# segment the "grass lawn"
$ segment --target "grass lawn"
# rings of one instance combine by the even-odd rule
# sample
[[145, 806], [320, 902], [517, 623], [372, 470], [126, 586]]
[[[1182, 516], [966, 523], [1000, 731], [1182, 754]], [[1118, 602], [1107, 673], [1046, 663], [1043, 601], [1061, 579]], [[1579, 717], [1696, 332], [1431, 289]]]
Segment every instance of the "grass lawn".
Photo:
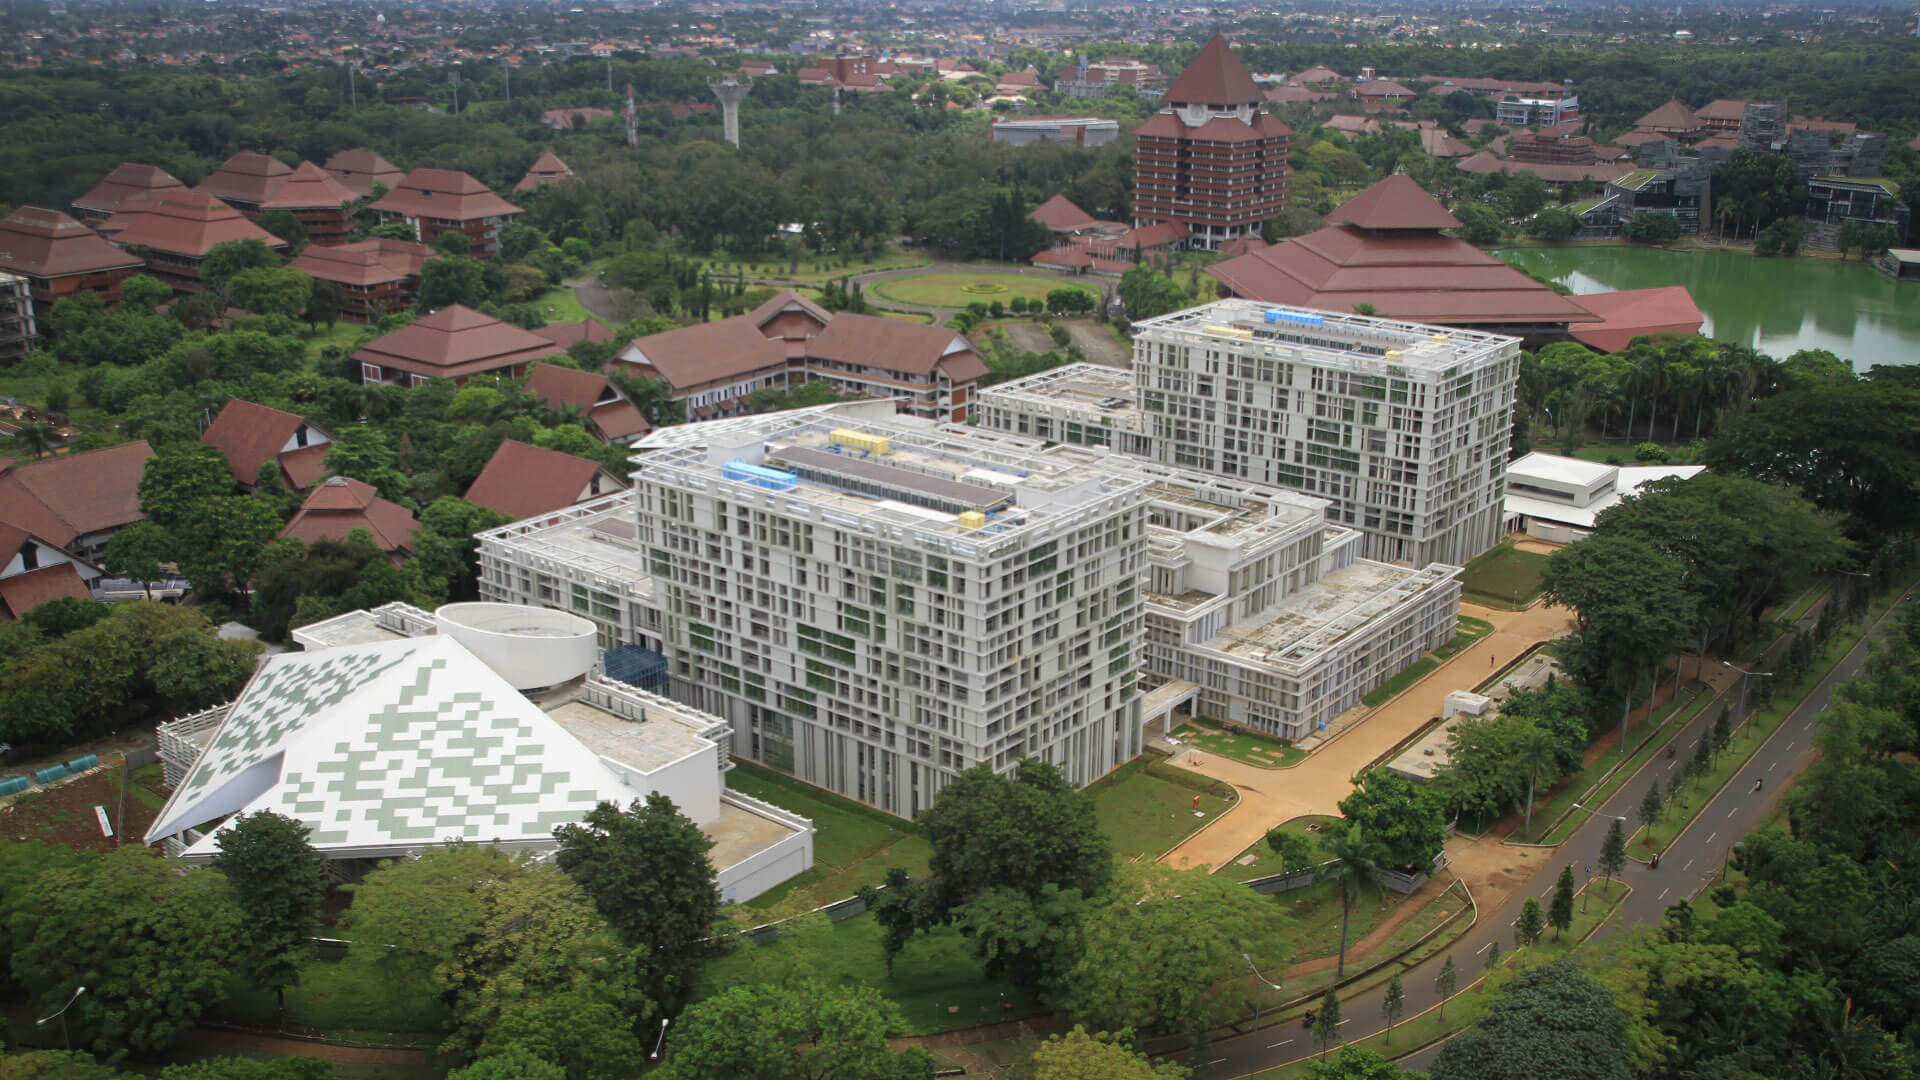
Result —
[[1362, 697], [1362, 703], [1370, 708], [1377, 707], [1405, 690], [1439, 666], [1440, 661], [1432, 657], [1423, 657]]
[[927, 874], [931, 849], [918, 828], [909, 822], [815, 787], [761, 765], [736, 759], [736, 766], [726, 777], [729, 788], [810, 818], [815, 826], [815, 866], [746, 903], [745, 908], [763, 911], [790, 899], [808, 909], [850, 896], [862, 885], [880, 883], [889, 867], [901, 866], [917, 877]]
[[928, 273], [873, 282], [867, 289], [868, 295], [897, 303], [946, 308], [963, 308], [973, 302], [991, 303], [996, 300], [1004, 303], [1018, 296], [1042, 300], [1049, 292], [1061, 288], [1076, 288], [1091, 294], [1090, 290], [1061, 278], [1012, 274], [974, 273]]
[[[1618, 752], [1604, 754], [1586, 767], [1533, 810], [1534, 833], [1529, 834], [1520, 828], [1509, 839], [1515, 842], [1561, 843], [1583, 824], [1585, 814], [1567, 814], [1572, 804], [1599, 805], [1609, 799], [1651, 759], [1662, 752], [1671, 739], [1700, 713], [1713, 698], [1707, 683], [1689, 682], [1682, 686], [1678, 702], [1670, 700], [1655, 709], [1653, 723], [1664, 726], [1662, 732], [1635, 751], [1626, 766], [1618, 770], [1596, 792], [1593, 785], [1620, 761]], [[1644, 730], [1645, 723], [1628, 736], [1630, 746]], [[1601, 735], [1599, 740], [1617, 739], [1617, 734], [1611, 731]], [[1675, 716], [1678, 710], [1678, 723], [1668, 724]]]
[[[833, 925], [827, 940], [802, 959], [809, 977], [831, 985], [868, 985], [899, 1006], [906, 1019], [909, 1033], [921, 1034], [1029, 1015], [1038, 1010], [1012, 986], [986, 978], [973, 958], [970, 943], [953, 927], [942, 927], [914, 937], [896, 957], [892, 977], [887, 977], [881, 930], [871, 915], [860, 915]], [[730, 954], [706, 966], [696, 996], [705, 997], [735, 984], [761, 980], [755, 966], [782, 961], [773, 951], [806, 947], [791, 937], [760, 946], [743, 942]], [[1002, 1010], [1001, 1002], [1015, 1002], [1014, 1010]]]
[[365, 324], [343, 320], [336, 323], [330, 328], [321, 330], [306, 337], [306, 352], [309, 363], [319, 359], [324, 349], [331, 346], [347, 349], [367, 328]]
[[1464, 599], [1489, 606], [1509, 608], [1527, 603], [1539, 592], [1541, 575], [1548, 561], [1548, 556], [1532, 552], [1518, 551], [1509, 539], [1468, 563], [1461, 578]]
[[[1098, 824], [1113, 842], [1119, 857], [1154, 859], [1232, 806], [1238, 799], [1229, 786], [1167, 764], [1155, 755], [1136, 758], [1086, 789], [1093, 796]], [[1196, 818], [1192, 802], [1199, 796], [1199, 814]]]
[[[1573, 456], [1581, 460], [1602, 463], [1618, 462], [1629, 467], [1645, 464], [1690, 464], [1692, 455], [1687, 443], [1659, 443], [1667, 452], [1669, 459], [1665, 462], [1642, 463], [1635, 459], [1635, 453], [1641, 442], [1597, 444], [1582, 446], [1575, 449]], [[1549, 452], [1558, 453], [1556, 448]]]
[[[1280, 873], [1282, 869], [1277, 856], [1267, 845], [1264, 838], [1247, 848], [1238, 856], [1216, 872], [1244, 881]], [[1282, 830], [1300, 834], [1317, 843], [1320, 832], [1315, 826], [1323, 826], [1341, 819], [1332, 816], [1316, 815], [1304, 815], [1287, 820], [1277, 827]]]
[[[298, 983], [286, 991], [287, 1023], [290, 1027], [308, 1027], [360, 1041], [384, 1041], [389, 1033], [432, 1033], [444, 1031], [451, 1020], [427, 973], [391, 964], [383, 950], [355, 948], [338, 957], [324, 956], [311, 959], [302, 967]], [[236, 979], [231, 992], [211, 1012], [218, 1018], [249, 1025], [271, 1025], [274, 1015], [274, 996]]]
[[742, 262], [724, 255], [696, 260], [716, 277], [731, 277], [743, 273], [747, 278], [786, 281], [821, 281], [877, 271], [909, 268], [925, 265], [931, 261], [929, 256], [916, 252], [888, 251], [877, 255], [870, 264], [855, 256], [802, 254], [796, 273], [788, 273], [789, 261], [785, 258], [765, 259]]
[[922, 312], [895, 311], [886, 309], [870, 308], [869, 313], [882, 317], [925, 324], [931, 324], [934, 320], [930, 313]]
[[158, 811], [164, 807], [165, 797], [159, 794], [157, 789], [164, 785], [164, 776], [162, 767], [157, 761], [132, 770], [128, 792], [129, 797], [152, 810]]
[[1227, 732], [1221, 722], [1198, 716], [1172, 733], [1175, 739], [1204, 751], [1263, 768], [1280, 768], [1298, 763], [1306, 757], [1305, 753], [1266, 735], [1245, 730]]
[[[1457, 913], [1470, 910], [1471, 904], [1462, 889], [1451, 888], [1435, 896], [1376, 947], [1364, 953], [1350, 947], [1346, 963], [1349, 976], [1408, 949], [1425, 936], [1445, 924], [1450, 925], [1450, 932], [1438, 934], [1419, 949], [1367, 976], [1350, 983], [1342, 989], [1342, 995], [1355, 996], [1387, 981], [1394, 971], [1404, 971], [1443, 950], [1473, 926], [1472, 921], [1463, 916], [1448, 923]], [[1314, 972], [1284, 978], [1285, 996], [1290, 1001], [1321, 993], [1341, 979], [1337, 965]], [[1330, 948], [1324, 955], [1332, 955], [1334, 949]], [[1337, 921], [1333, 932], [1337, 939]]]
[[1486, 621], [1464, 616], [1459, 619], [1459, 628], [1454, 638], [1447, 644], [1434, 650], [1434, 655], [1444, 660], [1451, 657], [1494, 630], [1494, 626]]
[[578, 300], [572, 287], [563, 284], [552, 288], [530, 301], [539, 306], [548, 324], [569, 324], [583, 321], [592, 314]]

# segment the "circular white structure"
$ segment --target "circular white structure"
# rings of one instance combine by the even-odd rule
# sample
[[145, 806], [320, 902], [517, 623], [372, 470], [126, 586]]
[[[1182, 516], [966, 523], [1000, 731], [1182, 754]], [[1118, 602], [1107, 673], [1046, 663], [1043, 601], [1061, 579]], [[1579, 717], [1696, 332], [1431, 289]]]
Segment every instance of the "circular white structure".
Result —
[[447, 604], [434, 611], [438, 632], [459, 642], [519, 691], [563, 684], [588, 672], [597, 660], [596, 624], [568, 612], [524, 605], [484, 602]]

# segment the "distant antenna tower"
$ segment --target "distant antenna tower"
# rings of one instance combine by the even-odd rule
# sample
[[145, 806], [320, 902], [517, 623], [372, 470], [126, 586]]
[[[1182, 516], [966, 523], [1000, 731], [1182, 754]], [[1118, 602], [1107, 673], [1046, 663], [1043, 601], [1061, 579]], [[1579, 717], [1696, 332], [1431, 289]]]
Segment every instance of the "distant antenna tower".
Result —
[[637, 150], [638, 140], [638, 114], [632, 84], [628, 82], [627, 89], [626, 107], [623, 114], [626, 120], [627, 134], [627, 139], [630, 149]]
[[740, 147], [739, 106], [751, 89], [751, 78], [731, 72], [724, 75], [720, 80], [708, 80], [709, 88], [720, 101], [723, 117], [723, 131], [726, 141], [736, 148]]

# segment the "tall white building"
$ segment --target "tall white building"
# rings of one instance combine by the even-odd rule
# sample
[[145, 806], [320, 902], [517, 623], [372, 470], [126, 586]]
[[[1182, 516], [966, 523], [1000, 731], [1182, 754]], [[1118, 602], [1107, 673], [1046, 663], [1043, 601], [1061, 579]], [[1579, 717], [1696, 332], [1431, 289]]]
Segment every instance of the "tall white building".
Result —
[[[1112, 429], [1122, 449], [1136, 448], [1154, 460], [1308, 493], [1330, 501], [1330, 519], [1361, 531], [1363, 557], [1412, 565], [1463, 563], [1493, 546], [1499, 536], [1520, 339], [1476, 332], [1228, 299], [1136, 324], [1132, 387], [1108, 369], [1063, 369], [982, 390], [977, 408], [982, 426], [1054, 439]], [[1070, 385], [1082, 372], [1102, 383], [1101, 398], [1071, 400]]]

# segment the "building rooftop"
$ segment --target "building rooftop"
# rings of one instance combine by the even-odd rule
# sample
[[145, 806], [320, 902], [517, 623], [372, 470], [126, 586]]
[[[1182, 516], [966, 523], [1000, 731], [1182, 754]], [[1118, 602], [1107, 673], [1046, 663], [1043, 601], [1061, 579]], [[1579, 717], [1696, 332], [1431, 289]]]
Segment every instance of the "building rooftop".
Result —
[[143, 266], [143, 261], [102, 238], [92, 229], [59, 211], [33, 206], [20, 206], [0, 223], [0, 270], [38, 277], [53, 277]]
[[1131, 432], [1143, 432], [1143, 415], [1137, 407], [1137, 386], [1131, 371], [1082, 361], [982, 389], [980, 400], [984, 402], [999, 401], [1057, 412], [1064, 411], [1093, 418], [1104, 426]]
[[1262, 345], [1272, 357], [1383, 375], [1396, 368], [1414, 377], [1445, 377], [1457, 366], [1498, 360], [1515, 340], [1505, 336], [1354, 314], [1262, 303], [1233, 297], [1136, 323], [1136, 335], [1183, 336], [1232, 343], [1235, 352], [1257, 351]]
[[563, 565], [581, 571], [596, 589], [651, 602], [655, 594], [648, 549], [638, 542], [633, 492], [625, 491], [573, 506], [533, 521], [517, 522], [479, 535], [482, 544], [518, 554], [523, 561], [544, 566]]
[[1254, 619], [1230, 626], [1205, 644], [1203, 648], [1289, 670], [1305, 669], [1321, 658], [1329, 649], [1350, 634], [1365, 627], [1400, 604], [1414, 599], [1435, 583], [1458, 575], [1460, 567], [1436, 563], [1420, 569], [1362, 560], [1328, 574], [1290, 594], [1284, 601]]
[[138, 245], [160, 252], [197, 258], [204, 257], [218, 244], [230, 241], [254, 239], [273, 249], [286, 248], [286, 242], [249, 221], [239, 211], [213, 195], [195, 191], [168, 191], [143, 206], [115, 239], [123, 246]]
[[111, 214], [118, 211], [128, 197], [138, 194], [157, 193], [172, 190], [185, 190], [185, 185], [171, 174], [156, 166], [124, 162], [116, 167], [93, 188], [72, 202], [74, 207], [100, 214]]
[[1191, 103], [1218, 106], [1257, 104], [1265, 99], [1245, 66], [1233, 52], [1223, 36], [1216, 32], [1165, 92], [1164, 100], [1173, 105]]

